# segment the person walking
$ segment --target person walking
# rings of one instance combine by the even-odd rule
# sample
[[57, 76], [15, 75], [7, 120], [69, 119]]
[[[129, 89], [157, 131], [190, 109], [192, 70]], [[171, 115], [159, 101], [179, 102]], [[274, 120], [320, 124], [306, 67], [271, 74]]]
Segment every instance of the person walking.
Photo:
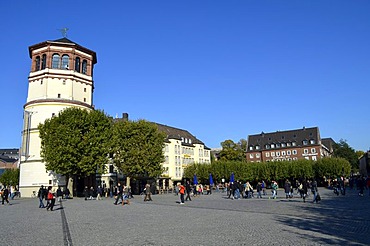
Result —
[[261, 182], [258, 182], [256, 186], [257, 196], [257, 198], [262, 198], [262, 194], [261, 193], [262, 189], [262, 185]]
[[116, 196], [117, 195], [116, 199], [114, 203], [114, 205], [117, 205], [120, 198], [121, 199], [123, 203], [123, 196], [122, 198], [123, 194], [123, 188], [119, 182], [117, 188], [117, 192]]
[[262, 188], [262, 193], [265, 197], [267, 195], [266, 190], [266, 185], [265, 181], [262, 180], [261, 186]]
[[314, 202], [318, 203], [318, 189], [316, 180], [313, 180], [311, 184], [311, 191], [313, 194], [313, 199], [312, 203], [316, 203]]
[[191, 188], [190, 181], [187, 181], [185, 186], [186, 190], [186, 195], [187, 193], [185, 200], [185, 201], [190, 200], [188, 201], [192, 201], [190, 196], [191, 192]]
[[271, 199], [276, 199], [277, 195], [277, 193], [278, 185], [276, 181], [272, 181], [271, 188], [272, 195]]
[[178, 183], [180, 198], [180, 204], [184, 204], [184, 200], [185, 188], [181, 183]]
[[103, 188], [102, 190], [101, 186], [98, 186], [97, 189], [97, 196], [96, 200], [102, 200]]
[[48, 211], [50, 208], [50, 211], [53, 211], [53, 208], [55, 204], [55, 197], [52, 191], [52, 187], [50, 186], [48, 187], [47, 200], [48, 200], [46, 208]]
[[4, 205], [4, 201], [6, 201], [8, 205], [9, 204], [10, 205], [8, 198], [9, 196], [9, 191], [7, 187], [6, 186], [2, 189], [1, 193], [2, 201], [2, 205]]
[[87, 186], [85, 186], [84, 191], [85, 201], [88, 200], [89, 192], [89, 190]]
[[145, 187], [145, 195], [144, 202], [147, 201], [152, 201], [151, 194], [151, 187], [149, 183], [147, 183]]
[[44, 187], [42, 184], [38, 192], [39, 206], [39, 208], [45, 208], [45, 206], [43, 202], [43, 201], [45, 194], [44, 195], [45, 191]]
[[291, 184], [287, 178], [284, 185], [284, 190], [286, 195], [286, 199], [291, 198]]

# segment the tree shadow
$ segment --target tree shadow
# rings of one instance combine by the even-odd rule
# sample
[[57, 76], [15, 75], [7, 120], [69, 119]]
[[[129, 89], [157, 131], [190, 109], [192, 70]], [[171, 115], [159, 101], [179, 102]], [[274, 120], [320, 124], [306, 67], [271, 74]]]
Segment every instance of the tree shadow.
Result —
[[369, 197], [358, 197], [355, 191], [345, 196], [335, 196], [328, 193], [323, 196], [323, 200], [318, 204], [313, 204], [310, 202], [303, 203], [299, 206], [293, 206], [288, 209], [299, 209], [301, 215], [303, 210], [304, 216], [298, 217], [291, 216], [277, 215], [276, 220], [280, 223], [298, 229], [309, 232], [315, 232], [326, 235], [328, 237], [321, 237], [314, 233], [301, 233], [296, 230], [292, 229], [293, 232], [301, 237], [319, 244], [343, 245], [370, 245], [370, 216]]

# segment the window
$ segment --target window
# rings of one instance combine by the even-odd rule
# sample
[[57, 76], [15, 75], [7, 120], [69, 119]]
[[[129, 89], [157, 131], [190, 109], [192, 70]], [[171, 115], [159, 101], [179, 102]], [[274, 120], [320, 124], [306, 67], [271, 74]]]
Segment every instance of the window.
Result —
[[57, 94], [59, 95], [56, 97], [61, 98], [61, 94]]
[[271, 148], [275, 148], [275, 144], [271, 144]]
[[43, 54], [42, 56], [41, 69], [45, 69], [46, 67], [46, 54]]
[[276, 152], [276, 156], [280, 157], [278, 156], [280, 156], [280, 152]]
[[275, 152], [271, 152], [271, 157], [274, 157], [275, 156]]
[[311, 148], [311, 153], [316, 153], [316, 149], [315, 148]]
[[292, 146], [296, 146], [296, 142], [292, 142]]
[[266, 149], [270, 149], [270, 145], [268, 144], [266, 144], [265, 147]]
[[260, 158], [260, 154], [258, 153], [256, 153], [256, 158]]
[[312, 160], [316, 161], [317, 159], [317, 157], [316, 156], [312, 156]]
[[286, 143], [281, 143], [281, 147], [286, 147]]
[[253, 150], [253, 146], [249, 146], [249, 150]]
[[308, 143], [308, 141], [306, 140], [304, 140], [302, 141], [303, 145], [307, 145]]
[[86, 98], [84, 98], [84, 102], [86, 102]]
[[63, 55], [62, 58], [62, 69], [69, 69], [69, 56], [67, 55]]
[[292, 151], [293, 155], [297, 155], [297, 150], [294, 150]]
[[85, 93], [87, 91], [85, 87], [84, 90]]
[[291, 143], [289, 142], [286, 144], [289, 148], [291, 145]]
[[250, 158], [254, 158], [254, 155], [252, 154], [250, 154]]
[[304, 154], [308, 154], [308, 149], [304, 149]]
[[82, 72], [83, 74], [87, 74], [87, 60], [83, 60], [82, 65]]
[[313, 139], [311, 139], [310, 142], [310, 144], [315, 144], [315, 140]]
[[286, 154], [286, 152], [284, 151], [282, 151], [282, 156], [285, 156]]
[[80, 72], [81, 71], [80, 68], [80, 59], [78, 56], [75, 60], [75, 71]]
[[261, 148], [259, 147], [261, 146], [257, 145], [255, 146], [256, 150], [259, 150]]
[[289, 149], [287, 152], [287, 155], [291, 155], [291, 151]]
[[37, 56], [36, 59], [35, 63], [36, 67], [35, 66], [35, 71], [39, 71], [40, 69], [40, 56]]
[[281, 144], [280, 146], [280, 143], [277, 143], [276, 146], [276, 148], [280, 148]]
[[266, 152], [265, 155], [266, 157], [270, 157], [270, 153], [268, 152]]
[[60, 66], [60, 56], [57, 54], [53, 54], [52, 59], [52, 68], [54, 69], [58, 69]]

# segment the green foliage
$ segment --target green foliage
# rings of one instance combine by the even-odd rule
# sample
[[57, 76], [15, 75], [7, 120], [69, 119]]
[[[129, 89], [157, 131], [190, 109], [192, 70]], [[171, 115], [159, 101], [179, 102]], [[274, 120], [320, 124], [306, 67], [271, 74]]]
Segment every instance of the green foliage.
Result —
[[222, 149], [220, 152], [220, 160], [223, 161], [246, 161], [246, 158], [244, 153], [246, 146], [246, 142], [242, 140], [237, 144], [235, 143], [231, 140], [226, 140], [223, 142], [221, 142]]
[[144, 120], [137, 121], [119, 121], [114, 124], [113, 131], [113, 138], [112, 138], [114, 157], [114, 162], [119, 170], [130, 177], [158, 177], [163, 173], [162, 166], [164, 159], [163, 153], [164, 143], [166, 135], [162, 132], [158, 130], [157, 126], [153, 123], [148, 122]]
[[70, 107], [60, 112], [58, 116], [47, 120], [38, 127], [40, 132], [41, 144], [41, 156], [46, 164], [46, 169], [68, 177], [75, 175], [84, 176], [89, 176], [98, 173], [104, 173], [110, 150], [110, 145], [109, 141], [111, 137], [112, 120], [101, 111], [97, 110], [93, 111], [89, 111], [78, 108]]
[[6, 169], [2, 175], [0, 177], [0, 183], [1, 183], [5, 186], [10, 186], [8, 185], [14, 186], [19, 184], [19, 170], [18, 168], [16, 169]]
[[352, 170], [357, 171], [359, 168], [359, 164], [358, 157], [355, 151], [352, 147], [350, 147], [346, 140], [341, 139], [338, 143], [334, 144], [334, 157], [347, 159], [350, 164], [351, 164], [352, 168]]
[[327, 177], [336, 177], [344, 175], [348, 176], [351, 170], [351, 166], [348, 161], [342, 158], [324, 158], [316, 162], [311, 160], [298, 160], [292, 161], [247, 163], [239, 161], [216, 161], [206, 165], [204, 164], [194, 164], [187, 167], [184, 172], [184, 177], [187, 178], [192, 179], [193, 175], [196, 173], [199, 180], [208, 180], [209, 173], [212, 173], [213, 177], [216, 182], [220, 182], [223, 177], [227, 181], [228, 181], [232, 172], [235, 174], [235, 179], [245, 181], [255, 181], [266, 180], [270, 181], [274, 180], [276, 181], [288, 179], [318, 178]]

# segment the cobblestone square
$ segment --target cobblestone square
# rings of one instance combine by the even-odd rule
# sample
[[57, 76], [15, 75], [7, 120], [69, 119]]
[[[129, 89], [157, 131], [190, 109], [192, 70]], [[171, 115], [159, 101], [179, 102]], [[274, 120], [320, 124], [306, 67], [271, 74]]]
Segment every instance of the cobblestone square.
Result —
[[4, 205], [0, 207], [0, 217], [1, 229], [0, 233], [1, 245], [186, 245], [370, 245], [370, 198], [367, 190], [365, 197], [358, 197], [356, 190], [348, 190], [346, 196], [335, 196], [331, 190], [319, 188], [322, 199], [320, 204], [312, 204], [310, 196], [305, 204], [299, 197], [287, 200], [280, 189], [278, 193], [278, 199], [272, 200], [267, 197], [236, 200], [226, 199], [226, 193], [216, 193], [194, 197], [192, 201], [187, 202], [183, 205], [178, 204], [178, 197], [173, 194], [153, 195], [153, 202], [144, 202], [142, 196], [135, 196], [130, 205], [113, 205], [113, 199], [108, 198], [99, 201], [76, 198], [56, 203], [55, 211], [48, 211], [38, 208], [38, 199], [22, 198], [11, 201], [11, 205]]

